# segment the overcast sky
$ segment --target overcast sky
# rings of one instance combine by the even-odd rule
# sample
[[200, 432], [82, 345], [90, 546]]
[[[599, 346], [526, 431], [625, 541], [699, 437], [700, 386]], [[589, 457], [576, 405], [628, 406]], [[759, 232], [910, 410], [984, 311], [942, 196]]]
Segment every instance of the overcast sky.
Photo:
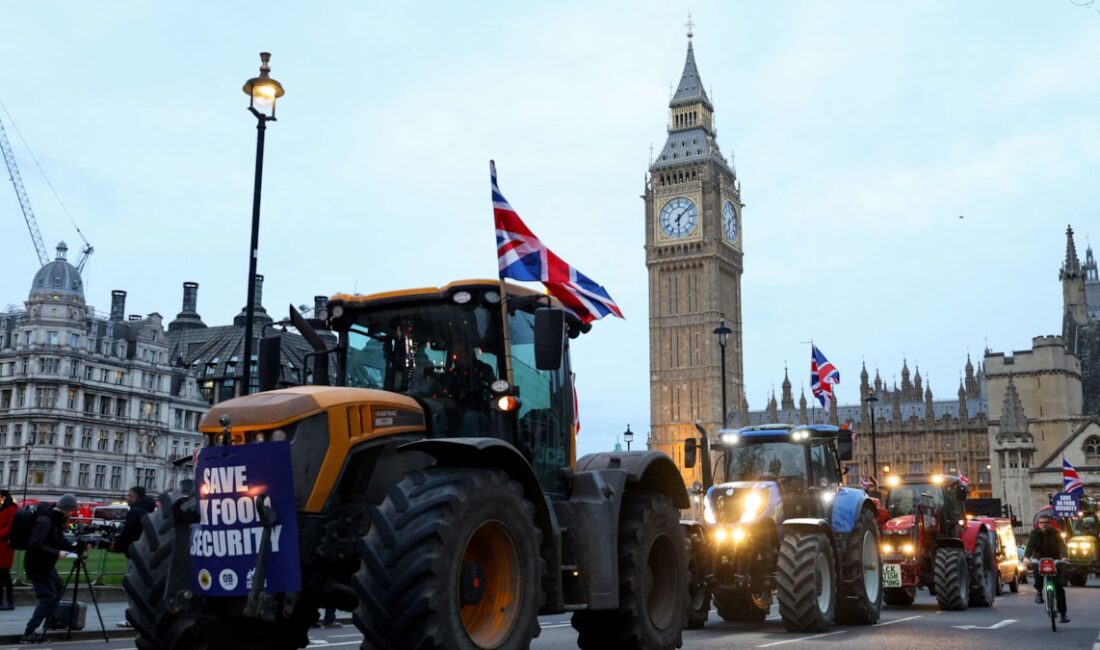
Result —
[[[184, 280], [200, 282], [198, 310], [208, 325], [227, 324], [245, 303], [255, 132], [241, 84], [257, 73], [259, 50], [272, 51], [272, 74], [287, 88], [267, 137], [259, 269], [266, 277], [264, 305], [276, 316], [318, 294], [437, 285], [452, 279], [495, 276], [496, 264], [487, 166], [496, 159], [502, 191], [526, 222], [554, 251], [607, 288], [627, 317], [604, 319], [573, 345], [582, 416], [581, 453], [609, 447], [628, 422], [643, 438], [649, 421], [647, 293], [642, 199], [651, 143], [658, 151], [665, 137], [670, 84], [679, 80], [687, 47], [684, 24], [692, 11], [698, 69], [714, 103], [721, 150], [734, 154], [743, 190], [745, 379], [750, 407], [761, 409], [789, 363], [796, 394], [808, 374], [810, 337], [841, 370], [840, 401], [856, 402], [861, 361], [892, 383], [904, 357], [928, 379], [937, 397], [953, 397], [967, 353], [1028, 348], [1032, 336], [1060, 332], [1061, 291], [1056, 272], [1065, 254], [1065, 226], [1073, 223], [1082, 257], [1089, 232], [1100, 240], [1100, 14], [1066, 0], [954, 2], [351, 2], [295, 3], [5, 2], [0, 10], [0, 98], [95, 251], [86, 269], [87, 302], [106, 312], [112, 288], [129, 291], [127, 312], [176, 316]], [[0, 185], [0, 306], [24, 301], [38, 263], [11, 186]], [[63, 238], [75, 253], [80, 240], [13, 128], [7, 125], [49, 251]]]

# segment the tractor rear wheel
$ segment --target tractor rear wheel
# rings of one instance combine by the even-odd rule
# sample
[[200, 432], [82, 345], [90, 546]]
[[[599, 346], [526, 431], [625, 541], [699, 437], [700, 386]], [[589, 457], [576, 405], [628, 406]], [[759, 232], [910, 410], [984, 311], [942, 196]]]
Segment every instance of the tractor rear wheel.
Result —
[[977, 541], [972, 559], [973, 568], [972, 585], [969, 596], [969, 602], [970, 606], [987, 607], [992, 606], [995, 597], [997, 578], [995, 573], [993, 548], [987, 535], [980, 534]]
[[898, 606], [905, 606], [912, 605], [915, 600], [916, 594], [916, 587], [903, 587], [901, 588], [885, 588], [883, 594], [883, 599], [886, 604]]
[[1008, 586], [1011, 593], [1018, 593], [1019, 589], [1019, 578], [1015, 578]]
[[[173, 615], [165, 602], [165, 592], [175, 535], [173, 516], [173, 505], [180, 501], [183, 496], [179, 490], [160, 494], [161, 505], [154, 512], [142, 517], [142, 535], [128, 550], [129, 559], [123, 584], [129, 599], [125, 617], [137, 633], [135, 643], [139, 650], [177, 650], [206, 648], [206, 640], [197, 620]], [[193, 500], [184, 507], [195, 507]]]
[[735, 591], [717, 592], [714, 597], [716, 607], [719, 615], [723, 620], [731, 622], [755, 622], [764, 621], [770, 611], [772, 600], [772, 595], [770, 591], [764, 591], [753, 593]]
[[794, 532], [784, 536], [780, 545], [777, 572], [779, 610], [785, 627], [790, 631], [809, 632], [820, 632], [828, 630], [834, 615], [837, 597], [834, 556], [828, 537], [822, 533]]
[[869, 625], [876, 623], [879, 619], [882, 605], [882, 570], [879, 552], [879, 539], [878, 528], [870, 511], [863, 510], [856, 520], [855, 525], [849, 536], [843, 552], [842, 562], [845, 588], [838, 598], [836, 613], [836, 622], [844, 624]]
[[524, 498], [521, 486], [502, 471], [467, 468], [433, 467], [410, 473], [389, 489], [381, 504], [370, 512], [371, 526], [359, 545], [363, 565], [351, 580], [361, 602], [353, 620], [364, 636], [363, 649], [392, 650], [407, 648], [454, 648], [469, 650], [526, 648], [539, 632], [537, 616], [542, 596], [540, 585], [544, 564], [539, 552], [540, 533], [533, 524], [534, 506]]
[[687, 577], [687, 555], [679, 522], [679, 512], [669, 497], [651, 492], [629, 493], [624, 498], [619, 526], [619, 608], [614, 610], [585, 610], [574, 613], [571, 623], [578, 633], [577, 646], [586, 650], [613, 648], [627, 650], [660, 650], [680, 647], [688, 592]]
[[1068, 574], [1067, 578], [1070, 585], [1076, 587], [1082, 587], [1086, 585], [1088, 578], [1088, 573], [1075, 572]]
[[699, 529], [693, 527], [685, 529], [685, 542], [688, 553], [689, 579], [685, 626], [686, 630], [703, 628], [708, 619], [711, 606], [712, 594], [706, 582], [708, 565], [706, 543]]
[[934, 584], [935, 594], [939, 608], [943, 610], [961, 611], [968, 608], [969, 598], [969, 577], [967, 568], [966, 555], [963, 549], [954, 547], [942, 547], [935, 550], [934, 565]]

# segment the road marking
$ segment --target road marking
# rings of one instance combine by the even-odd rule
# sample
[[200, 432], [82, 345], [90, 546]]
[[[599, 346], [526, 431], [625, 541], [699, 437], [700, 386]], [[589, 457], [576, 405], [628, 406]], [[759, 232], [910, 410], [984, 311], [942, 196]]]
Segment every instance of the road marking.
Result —
[[876, 627], [888, 625], [912, 620], [921, 618], [921, 615], [916, 615], [914, 616], [898, 619], [882, 622], [872, 625], [872, 627]]
[[977, 626], [973, 625], [957, 626], [952, 626], [958, 629], [969, 630], [975, 629], [982, 630], [991, 630], [998, 629], [1017, 622], [1017, 619], [1006, 619], [990, 626]]
[[544, 624], [540, 625], [541, 629], [549, 629], [556, 628], [567, 627], [571, 626], [571, 622], [564, 622], [566, 623]]
[[764, 648], [787, 644], [794, 643], [831, 636], [846, 633], [846, 630], [841, 630], [832, 632], [814, 635], [793, 639], [774, 642], [757, 646], [755, 647]]
[[777, 620], [781, 620], [782, 617], [779, 615], [772, 615], [774, 616], [769, 616], [764, 620], [772, 621]]

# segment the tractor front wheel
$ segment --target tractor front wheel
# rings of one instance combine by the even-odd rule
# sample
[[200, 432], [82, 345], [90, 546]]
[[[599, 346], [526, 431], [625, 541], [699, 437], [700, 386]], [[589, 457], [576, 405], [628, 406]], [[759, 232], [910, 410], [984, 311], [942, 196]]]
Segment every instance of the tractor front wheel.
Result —
[[845, 588], [843, 593], [838, 599], [836, 621], [843, 624], [872, 625], [879, 620], [882, 604], [882, 569], [880, 560], [878, 528], [871, 512], [864, 509], [857, 519], [843, 551], [844, 582]]
[[935, 550], [934, 567], [934, 590], [938, 605], [941, 610], [960, 611], [968, 608], [970, 583], [967, 567], [966, 554], [962, 548], [952, 547], [942, 547]]
[[777, 572], [779, 610], [784, 625], [789, 631], [806, 632], [822, 632], [828, 630], [834, 615], [837, 597], [834, 555], [828, 537], [822, 533], [794, 532], [784, 536], [780, 545]]
[[351, 581], [361, 602], [353, 620], [364, 636], [363, 648], [386, 650], [441, 647], [474, 650], [527, 648], [539, 631], [537, 616], [542, 594], [540, 584], [543, 562], [539, 552], [540, 533], [533, 523], [535, 507], [524, 498], [521, 486], [501, 470], [434, 467], [410, 473], [390, 489], [380, 505], [370, 512], [370, 528], [359, 546], [363, 565]]
[[688, 594], [688, 563], [678, 511], [670, 498], [665, 495], [647, 492], [626, 493], [619, 523], [619, 608], [614, 610], [585, 610], [574, 613], [571, 622], [578, 633], [577, 646], [587, 650], [614, 648], [626, 650], [670, 650], [681, 646], [684, 617]]
[[974, 570], [971, 577], [973, 585], [969, 595], [969, 602], [970, 606], [988, 607], [993, 605], [997, 586], [997, 576], [995, 572], [993, 547], [987, 535], [981, 534], [978, 538], [972, 558]]
[[770, 591], [751, 593], [736, 591], [717, 592], [714, 599], [719, 616], [725, 621], [734, 622], [757, 622], [765, 620], [770, 610], [772, 602], [772, 595]]
[[706, 542], [700, 530], [694, 527], [685, 529], [685, 542], [688, 553], [689, 575], [688, 602], [686, 612], [685, 629], [698, 629], [703, 627], [708, 619], [711, 606], [712, 595], [707, 583], [707, 576], [708, 560]]
[[[173, 505], [179, 503], [184, 494], [177, 490], [160, 495], [161, 506], [153, 512], [142, 517], [142, 535], [128, 550], [129, 559], [123, 584], [130, 601], [125, 616], [136, 632], [135, 646], [141, 650], [188, 650], [206, 648], [206, 640], [197, 620], [178, 616], [170, 612], [165, 600], [165, 591], [175, 538], [173, 515]], [[194, 508], [194, 502], [183, 502], [184, 507]]]
[[1078, 587], [1082, 587], [1086, 585], [1088, 578], [1088, 573], [1080, 572], [1069, 573], [1067, 577], [1068, 582], [1071, 586]]

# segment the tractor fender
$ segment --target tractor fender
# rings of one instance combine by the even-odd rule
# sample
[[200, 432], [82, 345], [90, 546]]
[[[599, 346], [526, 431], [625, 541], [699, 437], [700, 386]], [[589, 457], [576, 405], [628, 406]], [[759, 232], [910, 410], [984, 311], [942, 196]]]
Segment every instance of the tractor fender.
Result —
[[942, 537], [935, 540], [935, 544], [936, 548], [957, 548], [965, 550], [964, 541], [960, 538]]
[[[990, 531], [984, 523], [972, 520], [967, 522], [967, 525], [962, 532], [962, 541], [963, 547], [968, 555], [973, 555], [980, 535], [989, 535]], [[994, 542], [991, 538], [990, 542]]]
[[637, 484], [670, 497], [677, 508], [684, 509], [690, 508], [690, 500], [681, 473], [671, 459], [663, 453], [652, 451], [642, 452], [606, 452], [587, 455], [578, 460], [576, 464], [576, 473], [601, 470], [625, 470], [627, 477], [627, 491]]
[[844, 487], [839, 487], [834, 498], [831, 516], [832, 533], [837, 534], [848, 534], [854, 529], [855, 524], [863, 510], [867, 509], [874, 517], [877, 513], [874, 503], [863, 490]]
[[829, 522], [824, 519], [816, 518], [793, 518], [782, 521], [781, 527], [781, 535], [798, 532], [809, 533], [822, 533], [828, 536], [831, 544], [833, 537]]

